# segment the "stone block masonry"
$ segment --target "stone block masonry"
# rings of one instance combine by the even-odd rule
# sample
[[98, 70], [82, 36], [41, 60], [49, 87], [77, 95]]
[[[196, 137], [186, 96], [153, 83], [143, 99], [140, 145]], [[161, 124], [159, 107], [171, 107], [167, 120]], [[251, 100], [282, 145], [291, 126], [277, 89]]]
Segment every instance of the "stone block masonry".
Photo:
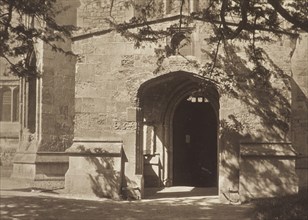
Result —
[[122, 192], [124, 168], [124, 162], [123, 151], [121, 142], [106, 142], [91, 140], [75, 140], [74, 143], [66, 152], [69, 156], [70, 167], [65, 176], [65, 188], [68, 193], [71, 193], [90, 196], [89, 195], [100, 197], [106, 197], [115, 199], [119, 199]]
[[[163, 168], [155, 173], [160, 177], [151, 176], [152, 179], [156, 179], [159, 184], [169, 182], [172, 159], [167, 160], [165, 155], [171, 153], [169, 143], [165, 141], [171, 133], [167, 134], [166, 125], [161, 121], [167, 106], [171, 104], [171, 97], [177, 97], [173, 89], [181, 86], [184, 91], [190, 79], [185, 81], [181, 77], [185, 73], [197, 76], [199, 72], [199, 68], [180, 56], [170, 56], [163, 61], [161, 70], [155, 75], [157, 58], [155, 54], [155, 45], [148, 44], [138, 49], [114, 32], [75, 41], [73, 47], [76, 52], [80, 52], [83, 58], [76, 66], [76, 88], [75, 92], [76, 102], [76, 111], [74, 131], [75, 138], [90, 139], [97, 139], [105, 141], [116, 140], [123, 140], [123, 151], [126, 156], [127, 160], [124, 164], [125, 168], [125, 176], [129, 179], [128, 188], [142, 187], [143, 181], [136, 174], [138, 169], [143, 166], [136, 157], [140, 152], [136, 148], [139, 142], [138, 129], [144, 129], [144, 127], [139, 127], [138, 108], [142, 108], [142, 117], [156, 129], [156, 147], [150, 151], [160, 156]], [[230, 190], [239, 193], [240, 181], [239, 171], [240, 167], [239, 146], [240, 141], [261, 141], [265, 142], [282, 141], [289, 141], [289, 124], [288, 120], [280, 109], [284, 105], [286, 109], [290, 104], [290, 92], [287, 88], [286, 78], [281, 78], [278, 74], [274, 74], [269, 79], [269, 86], [265, 89], [256, 81], [256, 86], [247, 90], [245, 74], [249, 70], [241, 64], [247, 59], [244, 50], [238, 52], [230, 51], [233, 57], [224, 59], [226, 67], [238, 75], [242, 75], [243, 79], [234, 90], [238, 96], [233, 96], [224, 91], [220, 91], [219, 103], [217, 109], [221, 124], [219, 136], [219, 161], [218, 165], [220, 172], [218, 188], [222, 200], [224, 200], [223, 192], [227, 194]], [[281, 59], [273, 59], [286, 75], [290, 75], [290, 61], [287, 54], [293, 49], [284, 50], [278, 43], [265, 45], [265, 49], [269, 51], [270, 56], [280, 51]], [[210, 46], [202, 40], [208, 34], [203, 32], [198, 35], [194, 35], [194, 51], [188, 58], [200, 64], [210, 61], [208, 57], [202, 55], [201, 48], [209, 50]], [[150, 87], [144, 96], [141, 107], [138, 103], [140, 87], [157, 79], [162, 85]], [[206, 30], [207, 25], [199, 23], [197, 30]], [[279, 91], [279, 95], [285, 98], [279, 99], [272, 91]], [[295, 168], [289, 163], [290, 173]], [[231, 66], [236, 62], [237, 68]], [[160, 27], [169, 25], [162, 23]], [[173, 73], [174, 77], [168, 77]], [[242, 192], [243, 196], [247, 192]], [[162, 80], [165, 76], [166, 81]]]
[[290, 194], [296, 194], [298, 191], [298, 179], [295, 167], [296, 155], [295, 151], [290, 144], [273, 143], [269, 144], [257, 143], [242, 143], [240, 149], [240, 184], [239, 191], [241, 202], [251, 198], [259, 198], [285, 195]]
[[[204, 71], [204, 66], [212, 62], [208, 54], [214, 47], [205, 40], [210, 34], [210, 26], [203, 22], [195, 21], [190, 45], [185, 49], [185, 56], [173, 55], [159, 61], [156, 51], [171, 43], [169, 38], [160, 40], [156, 43], [144, 43], [138, 49], [120, 34], [110, 30], [110, 24], [102, 21], [114, 15], [117, 22], [123, 22], [132, 11], [117, 0], [110, 11], [110, 0], [80, 0], [72, 16], [81, 29], [67, 46], [80, 57], [76, 60], [54, 54], [44, 44], [41, 59], [42, 77], [33, 87], [37, 93], [32, 102], [37, 104], [31, 110], [35, 110], [35, 124], [32, 128], [35, 132], [23, 129], [20, 157], [16, 164], [16, 169], [23, 170], [19, 165], [24, 163], [24, 170], [37, 177], [37, 170], [49, 172], [47, 165], [38, 169], [38, 155], [42, 152], [47, 153], [51, 151], [66, 152], [69, 156], [69, 168], [65, 176], [66, 188], [69, 192], [115, 198], [119, 198], [121, 193], [138, 198], [142, 197], [144, 186], [172, 186], [174, 179], [175, 156], [174, 115], [181, 102], [199, 98], [210, 105], [217, 120], [217, 126], [207, 133], [215, 138], [214, 148], [217, 158], [215, 178], [211, 180], [218, 189], [221, 201], [228, 203], [228, 199], [273, 196], [279, 192], [296, 193], [297, 181], [295, 174], [295, 154], [289, 154], [292, 147], [303, 155], [303, 161], [307, 151], [306, 124], [306, 98], [305, 69], [302, 58], [306, 52], [301, 50], [300, 46], [295, 49], [291, 63], [289, 55], [295, 47], [294, 40], [287, 38], [275, 39], [270, 43], [260, 45], [268, 56], [267, 62], [263, 61], [267, 71], [256, 72], [245, 49], [246, 43], [229, 40], [219, 52], [219, 63], [223, 72], [215, 75]], [[170, 19], [153, 25], [154, 30], [166, 29], [179, 21]], [[255, 167], [259, 182], [274, 190], [265, 192], [256, 184], [251, 167]], [[283, 156], [273, 153], [282, 149], [287, 150]], [[248, 155], [243, 150], [251, 151], [257, 148], [255, 155]], [[297, 172], [304, 162], [296, 161]], [[299, 178], [300, 185], [306, 185], [305, 179]], [[262, 150], [272, 147], [273, 152], [266, 150], [266, 156]], [[291, 187], [286, 189], [287, 178]], [[26, 121], [26, 110], [22, 121]], [[249, 147], [240, 144], [251, 143]], [[180, 138], [188, 136], [185, 132]], [[297, 41], [301, 46], [304, 41]], [[293, 73], [294, 81], [290, 80]], [[133, 33], [137, 29], [130, 29]], [[293, 146], [289, 146], [292, 139]]]

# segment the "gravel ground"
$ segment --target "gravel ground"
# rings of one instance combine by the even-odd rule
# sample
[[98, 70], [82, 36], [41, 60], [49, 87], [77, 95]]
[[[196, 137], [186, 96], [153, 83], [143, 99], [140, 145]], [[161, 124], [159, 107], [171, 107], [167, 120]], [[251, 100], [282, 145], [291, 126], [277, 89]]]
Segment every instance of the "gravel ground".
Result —
[[131, 220], [136, 219], [205, 219], [219, 220], [221, 219], [230, 220], [248, 220], [250, 215], [250, 207], [247, 205], [236, 206], [217, 203], [217, 198], [204, 198], [200, 197], [186, 198], [171, 198], [134, 201], [122, 201], [102, 200], [96, 201], [69, 199], [53, 197], [49, 197], [38, 195], [28, 195], [22, 194], [20, 195], [6, 194], [1, 193], [1, 201], [0, 205], [1, 213], [1, 220], [8, 219], [93, 219], [127, 219]]
[[9, 219], [21, 220], [36, 219], [55, 219], [59, 220], [66, 219], [79, 219], [83, 220], [92, 219], [114, 220], [121, 219], [133, 220], [138, 219], [196, 219], [225, 220], [252, 220], [252, 205], [237, 205], [219, 204], [218, 196], [212, 195], [213, 190], [210, 190], [208, 196], [200, 196], [199, 191], [185, 188], [175, 188], [162, 191], [156, 194], [151, 193], [150, 199], [146, 199], [134, 201], [116, 201], [108, 199], [88, 198], [72, 195], [65, 194], [63, 189], [45, 190], [32, 187], [30, 182], [15, 180], [6, 177], [2, 177], [0, 183], [0, 220]]

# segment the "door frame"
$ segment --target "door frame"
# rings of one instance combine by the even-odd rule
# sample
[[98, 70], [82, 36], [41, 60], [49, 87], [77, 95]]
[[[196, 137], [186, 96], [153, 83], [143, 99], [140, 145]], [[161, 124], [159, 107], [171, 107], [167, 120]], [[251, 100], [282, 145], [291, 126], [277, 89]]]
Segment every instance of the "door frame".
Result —
[[[144, 166], [143, 149], [143, 127], [144, 109], [145, 107], [143, 101], [144, 95], [147, 89], [164, 82], [167, 82], [171, 80], [176, 80], [177, 77], [181, 77], [181, 83], [178, 83], [172, 92], [165, 94], [165, 100], [163, 103], [164, 106], [158, 119], [162, 128], [162, 134], [161, 141], [163, 146], [162, 153], [160, 156], [160, 160], [162, 167], [162, 171], [161, 180], [164, 186], [173, 186], [173, 120], [175, 111], [182, 100], [186, 97], [196, 92], [200, 93], [209, 100], [215, 112], [217, 121], [217, 183], [219, 183], [220, 146], [219, 131], [219, 107], [220, 89], [213, 81], [197, 74], [181, 71], [173, 72], [149, 80], [145, 82], [140, 86], [136, 95], [136, 129], [135, 174], [143, 179], [144, 171], [143, 164]], [[185, 81], [182, 80], [185, 76]]]
[[[173, 126], [173, 121], [175, 112], [182, 100], [193, 93], [198, 91], [199, 87], [194, 86], [188, 86], [185, 84], [175, 91], [171, 97], [166, 111], [163, 117], [164, 137], [164, 141], [163, 164], [164, 164], [163, 169], [163, 181], [165, 186], [173, 186], [173, 133], [174, 135]], [[219, 102], [218, 97], [212, 94], [206, 95], [205, 96], [209, 101], [212, 106], [216, 116], [217, 122], [217, 153], [216, 151], [217, 159], [217, 185], [218, 187], [219, 177], [219, 132]]]

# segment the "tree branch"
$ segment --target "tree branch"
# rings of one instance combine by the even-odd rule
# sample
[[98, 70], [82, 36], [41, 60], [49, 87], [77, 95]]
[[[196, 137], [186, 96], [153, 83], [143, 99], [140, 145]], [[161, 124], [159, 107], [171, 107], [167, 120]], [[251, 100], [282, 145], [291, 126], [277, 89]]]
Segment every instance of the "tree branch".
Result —
[[180, 21], [179, 26], [179, 31], [181, 31], [182, 20], [183, 14], [183, 9], [184, 1], [186, 0], [181, 0], [180, 13], [180, 19], [179, 23]]
[[268, 2], [282, 17], [291, 23], [305, 31], [308, 32], [308, 21], [307, 19], [303, 21], [302, 21], [294, 16], [293, 16], [284, 8], [283, 7], [278, 0], [268, 0]]
[[223, 27], [225, 30], [229, 30], [230, 29], [227, 24], [225, 19], [225, 15], [227, 8], [228, 4], [228, 0], [223, 0], [222, 3], [220, 13], [220, 17]]
[[115, 20], [113, 16], [112, 15], [113, 8], [114, 4], [114, 0], [111, 0], [110, 4], [112, 5], [110, 5], [109, 16], [114, 20]]
[[[213, 64], [209, 72], [210, 73], [212, 73], [214, 69], [216, 66], [217, 59], [220, 46], [222, 40], [224, 36], [222, 32], [217, 43], [216, 48], [215, 54], [213, 60]], [[218, 28], [219, 31], [221, 27], [221, 24]]]
[[229, 0], [223, 0], [222, 3], [220, 13], [220, 18], [223, 26], [224, 32], [224, 33], [228, 39], [233, 39], [237, 37], [246, 26], [248, 22], [247, 16], [249, 4], [250, 0], [241, 0], [240, 4], [241, 12], [241, 20], [238, 24], [236, 29], [233, 32], [232, 30], [228, 25], [225, 19], [227, 8], [228, 10], [228, 4]]
[[8, 16], [7, 20], [5, 24], [4, 31], [4, 35], [5, 33], [4, 37], [5, 41], [8, 37], [9, 33], [8, 34], [8, 29], [10, 26], [10, 25], [12, 18], [13, 8], [13, 4], [11, 1], [8, 8]]
[[5, 16], [9, 15], [9, 13], [5, 13], [1, 15], [0, 14], [0, 18]]
[[241, 0], [240, 6], [241, 8], [241, 16], [242, 20], [240, 21], [238, 26], [237, 28], [234, 32], [232, 37], [230, 38], [234, 38], [238, 36], [240, 32], [244, 29], [247, 24], [247, 13], [250, 0]]
[[15, 73], [17, 73], [17, 75], [22, 75], [20, 71], [16, 68], [14, 63], [12, 63], [10, 59], [6, 56], [3, 54], [1, 54], [1, 58], [2, 57], [8, 62]]

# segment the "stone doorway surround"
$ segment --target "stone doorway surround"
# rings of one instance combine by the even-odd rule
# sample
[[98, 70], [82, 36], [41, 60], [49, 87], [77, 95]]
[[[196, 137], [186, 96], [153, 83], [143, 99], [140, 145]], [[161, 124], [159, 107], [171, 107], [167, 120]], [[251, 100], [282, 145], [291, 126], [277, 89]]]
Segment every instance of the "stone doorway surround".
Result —
[[[250, 198], [269, 197], [284, 194], [292, 194], [297, 192], [297, 179], [295, 173], [295, 162], [296, 154], [291, 144], [284, 141], [271, 142], [266, 140], [261, 141], [252, 137], [253, 132], [245, 134], [236, 128], [225, 126], [235, 113], [244, 115], [247, 110], [244, 105], [236, 109], [241, 103], [218, 88], [211, 80], [193, 73], [181, 71], [174, 71], [147, 81], [140, 86], [137, 96], [137, 118], [136, 141], [136, 174], [144, 177], [144, 187], [167, 187], [174, 186], [173, 159], [174, 146], [173, 139], [173, 120], [176, 109], [184, 98], [192, 95], [205, 97], [211, 103], [217, 119], [217, 170], [218, 194], [221, 202], [237, 202], [244, 201]], [[266, 194], [260, 189], [261, 185], [270, 190]], [[255, 123], [263, 129], [268, 129], [259, 122]], [[252, 119], [252, 115], [246, 114], [248, 118]]]
[[[148, 81], [141, 86], [138, 92], [139, 104], [139, 109], [137, 116], [138, 120], [137, 137], [137, 156], [141, 157], [139, 160], [137, 157], [136, 173], [143, 173], [145, 181], [145, 187], [150, 187], [173, 186], [173, 180], [174, 176], [173, 169], [173, 120], [175, 111], [182, 100], [193, 94], [206, 98], [211, 104], [215, 112], [218, 125], [219, 113], [219, 95], [215, 86], [211, 81], [207, 81], [206, 79], [195, 74], [180, 71], [167, 74]], [[217, 156], [219, 151], [219, 147], [217, 147]]]

